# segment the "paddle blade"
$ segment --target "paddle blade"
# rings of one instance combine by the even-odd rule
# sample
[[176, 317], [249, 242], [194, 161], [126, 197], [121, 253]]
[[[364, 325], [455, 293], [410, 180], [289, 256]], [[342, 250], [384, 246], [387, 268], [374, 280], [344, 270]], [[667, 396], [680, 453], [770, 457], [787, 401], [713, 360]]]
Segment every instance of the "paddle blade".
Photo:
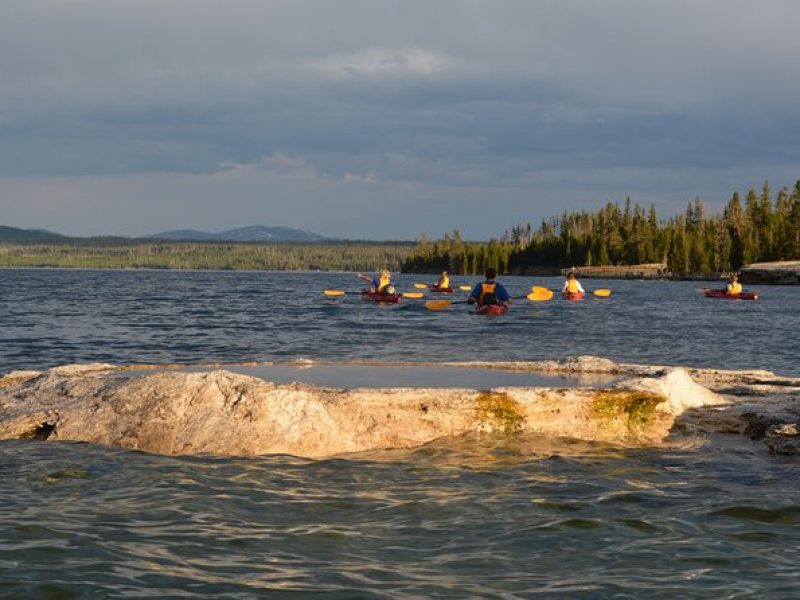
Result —
[[417, 299], [421, 298], [425, 295], [424, 294], [419, 292], [405, 292], [401, 294], [403, 298]]
[[534, 286], [533, 291], [525, 297], [529, 300], [535, 302], [544, 301], [550, 301], [553, 297], [553, 292], [546, 288]]
[[594, 290], [593, 294], [596, 296], [601, 297], [609, 297], [611, 294], [611, 290], [606, 288], [602, 288], [604, 289], [600, 289]]
[[423, 283], [415, 283], [414, 286], [415, 288], [420, 289], [427, 289], [429, 286], [427, 284]]
[[452, 303], [450, 300], [430, 300], [425, 303], [425, 307], [429, 310], [437, 311], [438, 310], [444, 310], [450, 307]]
[[346, 294], [346, 292], [341, 290], [324, 290], [324, 294], [331, 297], [342, 296]]
[[462, 285], [458, 288], [462, 291], [471, 291], [472, 289], [472, 287], [467, 285]]

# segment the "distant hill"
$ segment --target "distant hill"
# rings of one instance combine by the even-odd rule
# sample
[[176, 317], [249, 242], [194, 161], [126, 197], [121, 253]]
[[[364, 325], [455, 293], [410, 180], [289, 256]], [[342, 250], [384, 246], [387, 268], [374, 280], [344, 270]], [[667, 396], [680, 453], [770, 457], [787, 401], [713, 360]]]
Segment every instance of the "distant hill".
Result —
[[269, 227], [261, 225], [251, 226], [233, 229], [216, 233], [193, 230], [173, 230], [145, 236], [143, 239], [153, 239], [175, 241], [211, 241], [244, 242], [316, 242], [330, 241], [328, 239], [318, 234], [302, 230], [285, 227]]
[[0, 225], [0, 242], [25, 243], [58, 243], [68, 241], [69, 237], [43, 230], [35, 229], [24, 229], [13, 227]]
[[186, 229], [163, 232], [136, 238], [112, 236], [73, 237], [38, 229], [24, 229], [8, 226], [0, 225], [0, 243], [41, 244], [72, 244], [81, 246], [125, 244], [135, 244], [145, 241], [228, 242], [291, 242], [300, 243], [333, 242], [337, 241], [311, 232], [285, 227], [269, 227], [260, 225], [238, 228], [216, 233]]

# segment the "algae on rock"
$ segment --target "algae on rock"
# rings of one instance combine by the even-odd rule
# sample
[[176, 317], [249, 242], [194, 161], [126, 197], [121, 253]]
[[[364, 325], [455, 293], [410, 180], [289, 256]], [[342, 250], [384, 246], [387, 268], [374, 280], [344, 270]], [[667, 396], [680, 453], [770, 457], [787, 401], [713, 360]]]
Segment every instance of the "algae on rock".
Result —
[[478, 431], [492, 432], [499, 431], [505, 433], [517, 433], [522, 431], [525, 420], [522, 409], [519, 403], [504, 392], [482, 391], [475, 400], [476, 415], [479, 422]]
[[607, 390], [598, 392], [591, 404], [591, 410], [596, 416], [616, 421], [623, 421], [632, 435], [637, 435], [654, 419], [657, 405], [667, 401], [666, 397], [660, 394], [644, 391]]

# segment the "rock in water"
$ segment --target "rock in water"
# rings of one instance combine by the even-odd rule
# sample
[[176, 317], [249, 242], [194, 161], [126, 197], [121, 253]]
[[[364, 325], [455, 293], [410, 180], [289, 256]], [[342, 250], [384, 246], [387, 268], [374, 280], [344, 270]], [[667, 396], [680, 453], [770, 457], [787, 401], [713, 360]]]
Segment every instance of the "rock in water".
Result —
[[677, 417], [688, 408], [721, 404], [722, 398], [695, 383], [683, 369], [676, 369], [661, 377], [638, 379], [611, 390], [583, 388], [501, 388], [493, 390], [392, 388], [388, 389], [335, 389], [296, 384], [278, 386], [263, 380], [222, 370], [189, 373], [172, 371], [141, 375], [108, 375], [108, 364], [88, 367], [62, 367], [42, 373], [17, 373], [0, 380], [0, 439], [76, 440], [166, 454], [203, 453], [225, 455], [252, 455], [281, 453], [317, 458], [378, 449], [416, 447], [441, 437], [474, 432], [530, 433], [627, 445], [660, 444], [669, 433]]

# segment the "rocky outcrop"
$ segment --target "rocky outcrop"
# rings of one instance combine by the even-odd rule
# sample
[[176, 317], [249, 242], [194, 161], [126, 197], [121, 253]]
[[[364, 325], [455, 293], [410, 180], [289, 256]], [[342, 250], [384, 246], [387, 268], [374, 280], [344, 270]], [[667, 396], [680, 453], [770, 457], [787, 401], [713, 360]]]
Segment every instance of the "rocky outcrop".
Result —
[[614, 385], [597, 388], [500, 388], [491, 390], [394, 388], [388, 389], [330, 389], [301, 384], [277, 385], [260, 379], [223, 370], [200, 372], [165, 371], [130, 374], [109, 365], [69, 366], [42, 372], [14, 372], [0, 379], [0, 439], [74, 440], [168, 454], [204, 453], [226, 455], [288, 454], [316, 458], [388, 448], [410, 448], [444, 437], [474, 432], [528, 433], [633, 446], [664, 444], [674, 435], [713, 432], [736, 433], [765, 441], [772, 452], [796, 453], [800, 440], [797, 434], [799, 380], [780, 378], [765, 371], [739, 372], [625, 365], [590, 357], [581, 358], [541, 363], [498, 363], [495, 368], [613, 374], [619, 378]]

